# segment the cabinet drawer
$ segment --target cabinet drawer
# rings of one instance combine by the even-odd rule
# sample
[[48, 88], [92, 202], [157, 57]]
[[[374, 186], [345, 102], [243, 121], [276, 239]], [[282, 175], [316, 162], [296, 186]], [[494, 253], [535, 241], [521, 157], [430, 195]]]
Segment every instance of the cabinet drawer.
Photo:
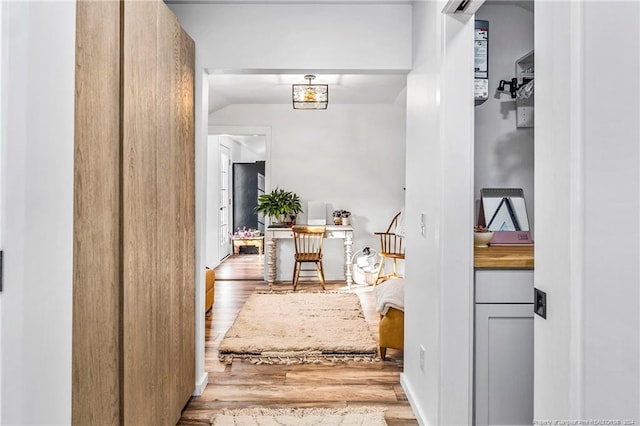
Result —
[[475, 303], [533, 303], [533, 295], [534, 281], [533, 270], [483, 270], [475, 272]]

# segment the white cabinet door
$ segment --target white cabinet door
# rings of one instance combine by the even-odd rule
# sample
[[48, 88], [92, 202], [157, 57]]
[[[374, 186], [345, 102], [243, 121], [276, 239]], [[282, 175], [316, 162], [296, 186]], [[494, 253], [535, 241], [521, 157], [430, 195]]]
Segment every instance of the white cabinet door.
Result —
[[533, 389], [534, 323], [533, 304], [475, 304], [475, 425], [531, 425], [533, 421]]

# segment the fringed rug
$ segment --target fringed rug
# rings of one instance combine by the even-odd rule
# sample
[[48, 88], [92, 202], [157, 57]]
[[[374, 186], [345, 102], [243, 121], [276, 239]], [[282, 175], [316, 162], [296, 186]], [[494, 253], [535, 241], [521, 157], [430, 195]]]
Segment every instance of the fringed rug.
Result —
[[356, 408], [331, 409], [327, 408], [304, 408], [282, 409], [259, 408], [237, 409], [223, 409], [211, 419], [212, 426], [241, 426], [264, 425], [303, 426], [383, 426], [387, 425], [384, 416], [384, 409], [376, 407], [360, 407]]
[[219, 355], [222, 362], [230, 363], [236, 358], [248, 359], [255, 364], [267, 363], [272, 364], [316, 363], [327, 360], [332, 362], [341, 361], [372, 361], [376, 360], [377, 344], [363, 313], [359, 298], [355, 293], [256, 293], [250, 296], [232, 326], [226, 334], [219, 347]]

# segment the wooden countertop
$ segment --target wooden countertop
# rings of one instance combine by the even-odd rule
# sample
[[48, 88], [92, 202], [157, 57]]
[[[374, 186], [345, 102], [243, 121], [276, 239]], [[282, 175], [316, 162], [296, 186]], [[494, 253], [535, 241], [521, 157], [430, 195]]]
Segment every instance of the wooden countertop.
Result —
[[534, 269], [534, 246], [490, 246], [488, 247], [474, 247], [474, 268], [515, 268]]

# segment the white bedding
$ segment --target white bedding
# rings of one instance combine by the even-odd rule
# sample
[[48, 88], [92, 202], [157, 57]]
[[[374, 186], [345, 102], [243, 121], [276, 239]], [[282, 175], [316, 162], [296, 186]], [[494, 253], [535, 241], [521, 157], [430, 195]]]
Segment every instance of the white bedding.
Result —
[[383, 315], [386, 315], [389, 309], [393, 308], [404, 311], [404, 278], [392, 278], [378, 285], [374, 289], [374, 294], [376, 307], [376, 311]]

